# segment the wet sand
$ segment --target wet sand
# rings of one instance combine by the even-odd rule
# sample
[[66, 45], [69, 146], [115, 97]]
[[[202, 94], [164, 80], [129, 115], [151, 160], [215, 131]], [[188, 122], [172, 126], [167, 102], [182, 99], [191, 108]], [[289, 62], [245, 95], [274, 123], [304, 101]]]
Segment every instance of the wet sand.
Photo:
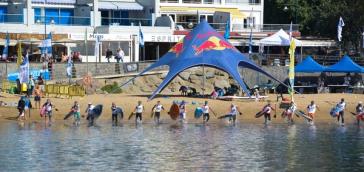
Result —
[[[156, 98], [151, 101], [147, 102], [148, 95], [137, 95], [115, 94], [110, 94], [106, 95], [102, 94], [96, 94], [83, 97], [64, 98], [49, 97], [58, 110], [53, 112], [53, 119], [58, 120], [63, 120], [63, 117], [69, 112], [74, 101], [78, 101], [81, 108], [81, 113], [83, 116], [88, 103], [91, 102], [95, 105], [100, 104], [104, 105], [103, 113], [99, 120], [111, 120], [111, 103], [115, 102], [117, 106], [122, 107], [125, 113], [124, 118], [124, 122], [133, 122], [133, 120], [127, 121], [127, 118], [134, 109], [138, 101], [141, 100], [145, 108], [145, 112], [143, 115], [143, 122], [151, 122], [151, 110], [154, 105], [159, 99], [164, 106], [165, 110], [160, 117], [163, 119], [170, 119], [167, 113], [173, 101], [176, 100], [180, 101], [185, 100], [187, 103], [187, 120], [190, 122], [202, 122], [203, 119], [195, 120], [193, 114], [195, 108], [202, 105], [206, 99], [209, 101], [209, 105], [218, 116], [228, 113], [231, 102], [237, 105], [244, 114], [236, 118], [241, 121], [263, 122], [263, 118], [256, 119], [254, 115], [270, 100], [274, 108], [275, 104], [277, 108], [276, 114], [278, 118], [272, 118], [272, 123], [279, 123], [284, 122], [280, 115], [284, 109], [279, 109], [279, 102], [276, 102], [276, 95], [272, 94], [264, 101], [255, 102], [254, 100], [243, 100], [227, 101], [207, 99], [182, 97], [178, 95], [170, 95]], [[340, 94], [315, 94], [295, 95], [295, 101], [299, 109], [306, 111], [307, 106], [312, 99], [319, 107], [320, 111], [317, 111], [315, 121], [331, 121], [334, 123], [336, 120], [329, 116], [329, 111], [341, 98], [345, 98], [347, 104], [347, 108], [345, 114], [345, 119], [347, 123], [355, 119], [350, 112], [355, 112], [355, 108], [358, 102], [364, 100], [364, 95], [354, 94]], [[6, 121], [13, 120], [17, 115], [17, 111], [16, 107], [6, 107], [2, 106], [0, 109], [0, 121]], [[2, 94], [1, 101], [8, 103], [17, 102], [20, 97], [16, 95]], [[38, 121], [42, 120], [39, 114], [39, 109], [32, 108], [31, 111], [31, 117], [26, 121]], [[210, 111], [210, 121], [215, 121], [218, 119]], [[294, 117], [296, 122], [305, 121], [301, 118]], [[31, 100], [34, 108], [34, 101], [32, 97]], [[43, 104], [46, 98], [43, 98], [41, 103]], [[193, 102], [198, 103], [194, 105], [191, 103]]]

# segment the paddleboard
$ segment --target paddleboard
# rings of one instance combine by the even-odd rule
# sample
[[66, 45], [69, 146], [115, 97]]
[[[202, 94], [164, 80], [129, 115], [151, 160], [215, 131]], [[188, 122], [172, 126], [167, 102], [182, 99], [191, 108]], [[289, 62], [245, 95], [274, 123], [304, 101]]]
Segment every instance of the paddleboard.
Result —
[[203, 114], [203, 111], [201, 107], [197, 107], [195, 110], [194, 114], [195, 118], [195, 119], [199, 119]]
[[218, 117], [218, 119], [223, 119], [232, 117], [232, 115], [231, 114], [228, 114]]
[[133, 112], [132, 111], [128, 118], [129, 121], [135, 114], [134, 112]]
[[258, 111], [260, 112], [256, 113], [255, 118], [259, 118], [264, 115], [266, 111], [265, 110], [261, 110], [263, 111]]
[[71, 116], [72, 116], [74, 112], [71, 110], [64, 118], [64, 120], [66, 120]]
[[338, 114], [339, 116], [340, 109], [336, 107], [333, 107], [330, 112], [330, 115], [333, 117], [337, 117]]
[[93, 115], [94, 119], [97, 119], [100, 115], [101, 117], [103, 106], [104, 105], [98, 104], [100, 105], [96, 105], [90, 112], [90, 115]]
[[168, 113], [173, 120], [176, 120], [178, 118], [179, 114], [179, 106], [176, 104], [172, 104], [172, 107], [171, 105], [170, 109]]
[[294, 111], [295, 114], [299, 116], [301, 116], [306, 119], [308, 120], [312, 120], [312, 118], [304, 113], [304, 111], [300, 110], [298, 110], [298, 109]]
[[41, 108], [40, 112], [40, 116], [43, 117], [45, 116], [46, 111], [46, 107], [45, 106]]

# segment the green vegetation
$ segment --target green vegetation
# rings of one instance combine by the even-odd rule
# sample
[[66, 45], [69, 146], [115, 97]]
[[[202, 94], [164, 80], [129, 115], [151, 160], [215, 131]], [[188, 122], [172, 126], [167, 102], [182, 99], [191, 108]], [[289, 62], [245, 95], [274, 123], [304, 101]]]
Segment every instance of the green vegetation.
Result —
[[300, 24], [300, 30], [303, 36], [313, 36], [329, 38], [337, 40], [337, 26], [340, 15], [346, 23], [342, 33], [343, 37], [342, 39], [344, 47], [359, 49], [361, 40], [364, 29], [364, 17], [363, 13], [364, 9], [364, 2], [360, 0], [265, 0], [265, 9], [264, 23], [269, 24], [274, 24], [289, 23], [291, 22]]
[[122, 93], [122, 90], [116, 82], [114, 82], [114, 83], [110, 85], [106, 85], [101, 88], [102, 91], [106, 91], [108, 93], [115, 94]]

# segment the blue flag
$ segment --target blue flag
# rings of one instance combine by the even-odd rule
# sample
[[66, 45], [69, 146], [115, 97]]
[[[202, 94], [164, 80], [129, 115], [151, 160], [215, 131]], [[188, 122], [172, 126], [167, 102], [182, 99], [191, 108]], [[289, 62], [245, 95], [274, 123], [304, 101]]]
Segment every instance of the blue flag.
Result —
[[20, 83], [27, 83], [29, 80], [29, 58], [28, 53], [27, 53], [23, 61], [20, 65], [19, 72], [19, 77]]
[[4, 46], [4, 48], [2, 56], [3, 60], [6, 60], [8, 57], [8, 48], [10, 44], [10, 41], [8, 32], [7, 31], [5, 43]]
[[42, 48], [42, 54], [52, 54], [52, 36], [51, 32], [50, 32], [45, 40], [44, 39], [41, 46]]
[[229, 39], [230, 35], [230, 17], [227, 21], [225, 29], [224, 37], [225, 39]]
[[141, 23], [139, 23], [139, 43], [140, 47], [144, 47], [144, 37], [141, 27]]
[[337, 28], [337, 33], [338, 41], [341, 42], [342, 38], [342, 30], [345, 25], [344, 21], [343, 21], [342, 17], [340, 17]]

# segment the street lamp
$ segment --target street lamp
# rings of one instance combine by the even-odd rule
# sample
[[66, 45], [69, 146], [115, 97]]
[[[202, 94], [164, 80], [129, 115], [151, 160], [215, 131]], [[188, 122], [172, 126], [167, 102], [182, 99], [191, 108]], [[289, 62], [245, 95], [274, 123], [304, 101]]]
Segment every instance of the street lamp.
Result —
[[289, 6], [292, 6], [294, 9], [293, 8], [294, 12], [294, 23], [298, 24], [296, 23], [298, 22], [297, 19], [297, 6], [298, 6], [296, 1], [295, 0], [294, 4], [286, 4], [283, 9], [284, 12], [287, 12], [289, 10]]

